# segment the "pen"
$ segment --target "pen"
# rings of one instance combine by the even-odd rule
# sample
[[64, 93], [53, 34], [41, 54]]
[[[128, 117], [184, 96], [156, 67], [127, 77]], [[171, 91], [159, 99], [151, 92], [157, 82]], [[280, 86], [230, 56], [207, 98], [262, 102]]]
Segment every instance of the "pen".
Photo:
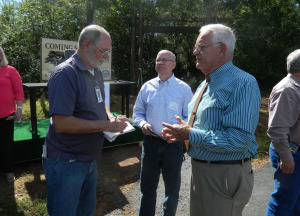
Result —
[[118, 116], [114, 113], [113, 112], [113, 116], [117, 118]]

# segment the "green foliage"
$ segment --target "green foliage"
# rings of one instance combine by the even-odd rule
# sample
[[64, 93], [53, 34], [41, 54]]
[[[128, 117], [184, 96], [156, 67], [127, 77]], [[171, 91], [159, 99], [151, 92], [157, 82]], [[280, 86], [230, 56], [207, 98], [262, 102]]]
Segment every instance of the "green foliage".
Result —
[[228, 4], [224, 4], [224, 8], [229, 12], [228, 16], [234, 18], [232, 26], [235, 30], [237, 37], [237, 47], [235, 55], [235, 63], [245, 70], [254, 75], [262, 88], [269, 88], [279, 81], [282, 77], [286, 75], [286, 58], [288, 54], [299, 46], [299, 38], [300, 40], [299, 29], [300, 22], [299, 5], [296, 1], [288, 0], [251, 0], [242, 2], [233, 0], [228, 2]]
[[23, 2], [19, 3], [3, 4], [0, 16], [0, 22], [1, 36], [1, 45], [5, 51], [10, 64], [17, 68], [22, 78], [23, 82], [40, 82], [40, 38], [53, 38], [65, 40], [77, 40], [80, 31], [81, 31], [85, 18], [84, 14], [80, 12], [84, 10], [80, 1], [75, 0], [71, 2], [66, 0], [57, 1], [55, 0], [24, 0]]
[[[288, 53], [299, 47], [300, 35], [298, 31], [300, 23], [299, 1], [291, 0], [250, 0], [246, 1], [230, 0], [116, 0], [24, 0], [19, 3], [14, 0], [2, 1], [0, 13], [1, 45], [4, 49], [11, 64], [19, 70], [24, 82], [40, 82], [40, 38], [51, 38], [76, 41], [81, 30], [92, 16], [94, 23], [104, 26], [111, 34], [113, 42], [112, 62], [113, 74], [113, 79], [117, 79], [137, 81], [138, 77], [134, 77], [137, 71], [130, 71], [132, 28], [132, 12], [134, 6], [139, 17], [139, 5], [142, 4], [143, 17], [173, 19], [168, 21], [151, 20], [143, 20], [143, 25], [162, 26], [189, 26], [200, 27], [205, 24], [219, 21], [222, 17], [232, 20], [224, 24], [231, 26], [235, 30], [237, 41], [234, 63], [246, 71], [254, 75], [262, 88], [270, 88], [286, 74], [285, 60]], [[156, 76], [154, 59], [160, 49], [169, 49], [177, 55], [177, 66], [174, 72], [176, 76], [196, 86], [203, 78], [200, 72], [195, 69], [195, 59], [192, 48], [198, 34], [176, 34], [146, 33], [141, 39], [144, 45], [142, 72], [144, 81]], [[136, 59], [135, 70], [138, 68], [138, 58], [140, 54], [138, 50], [138, 30], [139, 22], [137, 18], [135, 35], [136, 41], [134, 54]], [[202, 18], [204, 22], [187, 22], [179, 21], [173, 18], [183, 19], [190, 18]]]

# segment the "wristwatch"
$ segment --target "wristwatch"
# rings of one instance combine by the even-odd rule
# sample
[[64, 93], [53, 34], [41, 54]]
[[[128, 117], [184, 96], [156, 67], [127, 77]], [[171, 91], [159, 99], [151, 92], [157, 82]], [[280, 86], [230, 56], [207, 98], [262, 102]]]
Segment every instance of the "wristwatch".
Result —
[[21, 106], [17, 106], [17, 109], [21, 109], [22, 111], [23, 107]]

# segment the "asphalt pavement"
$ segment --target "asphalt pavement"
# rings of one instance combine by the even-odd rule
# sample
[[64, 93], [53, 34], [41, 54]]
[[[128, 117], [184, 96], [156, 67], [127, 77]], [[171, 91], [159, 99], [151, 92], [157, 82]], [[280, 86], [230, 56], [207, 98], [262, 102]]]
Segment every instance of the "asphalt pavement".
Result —
[[249, 202], [246, 207], [245, 207], [243, 212], [243, 216], [264, 216], [265, 214], [270, 195], [273, 191], [274, 190], [273, 183], [273, 178], [274, 168], [272, 167], [271, 166], [269, 161], [268, 163], [259, 168], [255, 169], [254, 172], [254, 186], [251, 198], [250, 198]]
[[[138, 215], [140, 196], [140, 183], [139, 179], [141, 146], [137, 145], [132, 145], [128, 146], [122, 146], [115, 148], [106, 149], [103, 153], [102, 158], [99, 162], [99, 183], [98, 187], [100, 192], [99, 205], [94, 215], [95, 216], [121, 216], [123, 215], [134, 216]], [[273, 190], [273, 177], [274, 169], [269, 162], [259, 168], [254, 169], [254, 186], [251, 198], [250, 199], [243, 212], [243, 216], [265, 216], [265, 213], [269, 198]], [[183, 162], [181, 174], [181, 187], [179, 195], [179, 199], [176, 216], [189, 216], [190, 173], [190, 157], [186, 156], [186, 160]], [[156, 215], [162, 215], [162, 205], [164, 198], [164, 184], [161, 176], [157, 192]]]

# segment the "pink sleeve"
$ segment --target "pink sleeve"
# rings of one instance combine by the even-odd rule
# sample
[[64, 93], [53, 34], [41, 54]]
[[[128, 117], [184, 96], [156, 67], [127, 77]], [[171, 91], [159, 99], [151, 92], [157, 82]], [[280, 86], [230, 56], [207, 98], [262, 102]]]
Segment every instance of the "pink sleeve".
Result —
[[15, 68], [10, 69], [12, 70], [10, 74], [11, 74], [11, 78], [14, 94], [16, 102], [17, 101], [24, 101], [24, 94], [23, 90], [22, 81], [20, 76], [18, 72]]

